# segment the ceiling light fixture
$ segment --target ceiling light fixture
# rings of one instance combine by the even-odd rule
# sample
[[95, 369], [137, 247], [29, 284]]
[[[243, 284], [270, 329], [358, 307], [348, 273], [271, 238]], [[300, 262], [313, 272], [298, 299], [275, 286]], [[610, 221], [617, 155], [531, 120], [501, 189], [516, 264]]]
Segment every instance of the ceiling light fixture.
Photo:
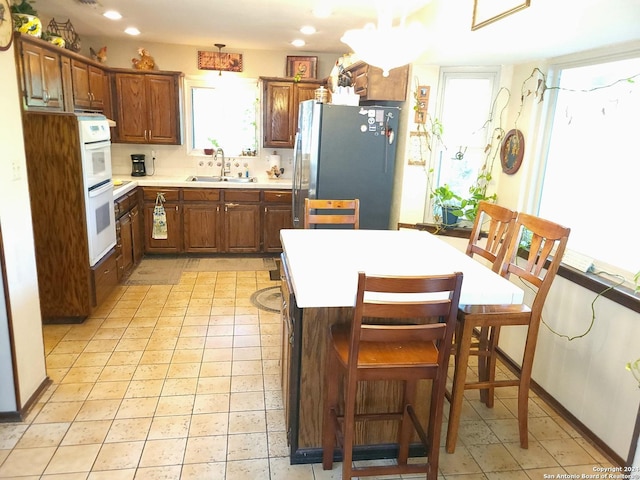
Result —
[[225, 44], [217, 43], [213, 45], [218, 48], [218, 54], [217, 59], [219, 72], [219, 76], [223, 75], [222, 74], [221, 65], [221, 49], [225, 47], [226, 46]]
[[316, 33], [316, 31], [315, 27], [308, 25], [307, 26], [303, 26], [300, 30], [300, 32], [306, 35], [311, 35]]
[[103, 13], [103, 17], [104, 16], [109, 19], [114, 20], [118, 20], [122, 18], [122, 15], [118, 12], [114, 10], [108, 10]]
[[305, 45], [306, 43], [304, 40], [300, 39], [296, 39], [292, 41], [291, 44], [296, 47], [301, 47]]
[[349, 45], [360, 59], [368, 64], [381, 68], [385, 77], [389, 75], [389, 70], [408, 64], [416, 60], [426, 48], [426, 31], [420, 23], [414, 22], [405, 26], [405, 15], [403, 15], [398, 26], [392, 26], [393, 17], [392, 2], [384, 1], [378, 3], [378, 25], [368, 24], [362, 29], [347, 30], [340, 40]]
[[125, 29], [125, 33], [135, 36], [139, 35], [141, 32], [135, 27], [129, 27]]

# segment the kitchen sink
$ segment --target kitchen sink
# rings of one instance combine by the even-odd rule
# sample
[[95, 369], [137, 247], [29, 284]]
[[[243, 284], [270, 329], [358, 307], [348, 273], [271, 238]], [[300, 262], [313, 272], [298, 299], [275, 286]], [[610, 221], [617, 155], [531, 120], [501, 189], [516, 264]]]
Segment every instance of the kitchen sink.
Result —
[[249, 183], [257, 181], [255, 177], [239, 177], [223, 176], [225, 177], [217, 176], [189, 176], [185, 181], [200, 182], [218, 182], [241, 183]]

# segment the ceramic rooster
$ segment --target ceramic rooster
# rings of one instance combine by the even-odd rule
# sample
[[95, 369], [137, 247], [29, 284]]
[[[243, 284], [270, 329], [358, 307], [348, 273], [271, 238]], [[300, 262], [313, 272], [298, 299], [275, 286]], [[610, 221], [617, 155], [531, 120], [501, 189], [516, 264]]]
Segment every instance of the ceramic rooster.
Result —
[[141, 70], [153, 70], [155, 67], [155, 62], [153, 58], [149, 54], [147, 50], [143, 48], [138, 48], [138, 54], [140, 57], [140, 59], [133, 58], [132, 60], [133, 68]]
[[107, 59], [107, 48], [108, 47], [104, 46], [97, 51], [99, 52], [97, 52], [92, 48], [90, 46], [90, 50], [91, 58], [101, 63], [105, 63]]

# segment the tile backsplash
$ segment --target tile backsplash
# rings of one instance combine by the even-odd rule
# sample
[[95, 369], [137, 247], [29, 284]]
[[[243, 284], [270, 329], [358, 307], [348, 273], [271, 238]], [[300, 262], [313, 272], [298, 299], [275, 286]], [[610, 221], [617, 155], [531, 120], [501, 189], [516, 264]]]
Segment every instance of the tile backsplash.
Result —
[[[126, 176], [131, 174], [131, 154], [145, 154], [145, 164], [148, 177], [154, 175], [176, 177], [187, 177], [191, 175], [220, 175], [220, 168], [212, 156], [196, 155], [186, 155], [185, 146], [145, 145], [120, 144], [114, 143], [111, 150], [112, 160], [112, 167], [114, 176]], [[249, 171], [249, 175], [263, 179], [268, 177], [267, 171], [271, 168], [270, 156], [274, 153], [274, 149], [263, 149], [256, 157], [225, 156], [225, 160], [231, 162], [231, 175], [236, 176], [240, 173], [244, 175], [246, 163]], [[276, 151], [281, 158], [280, 166], [285, 169], [281, 178], [292, 178], [292, 163], [293, 151], [289, 149], [281, 149]]]

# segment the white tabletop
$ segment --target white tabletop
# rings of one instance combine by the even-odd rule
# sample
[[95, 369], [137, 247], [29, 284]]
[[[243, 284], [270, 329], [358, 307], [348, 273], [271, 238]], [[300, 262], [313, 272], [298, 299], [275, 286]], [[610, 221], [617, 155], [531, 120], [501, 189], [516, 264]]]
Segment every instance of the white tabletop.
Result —
[[298, 307], [307, 308], [354, 306], [358, 272], [363, 271], [368, 274], [391, 275], [426, 275], [443, 274], [459, 271], [464, 274], [460, 304], [518, 304], [523, 302], [524, 294], [522, 289], [428, 232], [411, 230], [333, 230], [295, 229], [291, 230], [281, 230], [281, 239], [289, 270]]

